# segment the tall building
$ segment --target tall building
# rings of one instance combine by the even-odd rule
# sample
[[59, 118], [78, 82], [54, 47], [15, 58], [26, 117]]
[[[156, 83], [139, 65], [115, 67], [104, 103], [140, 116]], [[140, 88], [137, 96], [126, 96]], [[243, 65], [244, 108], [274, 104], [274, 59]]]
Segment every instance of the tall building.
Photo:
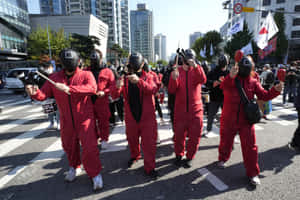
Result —
[[195, 32], [192, 34], [190, 34], [189, 39], [189, 46], [191, 49], [197, 39], [204, 36], [203, 35], [201, 32]]
[[123, 48], [128, 51], [130, 52], [130, 30], [129, 17], [129, 13], [128, 0], [121, 0], [121, 15], [122, 33], [122, 38]]
[[66, 13], [66, 7], [65, 0], [39, 0], [40, 10], [40, 14], [51, 15], [65, 15]]
[[146, 4], [138, 4], [137, 6], [137, 10], [130, 11], [130, 15], [131, 41], [131, 52], [140, 52], [144, 57], [148, 59], [148, 61], [154, 61], [153, 56], [154, 51], [153, 46], [153, 15], [152, 11], [148, 10], [147, 11]]
[[[227, 26], [223, 26], [222, 31], [223, 34], [227, 34], [227, 32], [229, 31], [224, 31], [224, 27], [228, 27], [228, 30], [241, 18], [244, 18], [248, 25], [249, 29], [253, 34], [255, 38], [258, 34], [261, 24], [267, 15], [269, 10], [280, 12], [288, 12], [289, 14], [284, 14], [286, 24], [285, 33], [289, 41], [289, 48], [288, 52], [290, 61], [295, 60], [300, 60], [300, 0], [254, 0], [256, 1], [242, 0], [244, 6], [248, 7], [252, 7], [256, 9], [263, 10], [263, 12], [259, 12], [247, 13], [244, 12], [238, 15], [235, 14], [232, 9], [228, 9], [228, 15]], [[229, 8], [233, 8], [233, 7], [237, 0], [230, 0], [229, 4]], [[229, 40], [231, 37], [227, 35], [223, 35], [221, 36], [227, 40]]]
[[21, 60], [26, 58], [27, 56], [26, 48], [27, 44], [27, 39], [26, 39], [30, 32], [29, 19], [27, 5], [27, 0], [0, 0], [0, 61], [17, 60]]
[[166, 36], [162, 34], [157, 34], [154, 38], [154, 53], [155, 57], [157, 54], [158, 58], [159, 59], [155, 59], [155, 61], [159, 60], [163, 60], [167, 61], [166, 43]]

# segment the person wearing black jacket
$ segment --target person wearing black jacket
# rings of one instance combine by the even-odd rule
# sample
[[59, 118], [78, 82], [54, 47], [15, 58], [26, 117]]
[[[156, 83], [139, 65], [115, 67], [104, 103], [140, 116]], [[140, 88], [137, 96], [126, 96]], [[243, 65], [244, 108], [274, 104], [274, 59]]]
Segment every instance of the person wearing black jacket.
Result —
[[229, 63], [227, 56], [223, 55], [221, 55], [218, 60], [218, 64], [216, 68], [208, 73], [207, 80], [207, 84], [206, 84], [210, 92], [209, 91], [210, 97], [210, 102], [208, 106], [208, 113], [207, 128], [206, 132], [203, 136], [209, 137], [213, 137], [216, 135], [212, 133], [211, 133], [213, 121], [219, 108], [222, 107], [224, 98], [223, 92], [220, 88], [220, 84], [229, 73], [227, 67]]
[[289, 102], [293, 102], [292, 99], [295, 99], [296, 95], [296, 91], [297, 79], [298, 78], [297, 76], [295, 66], [296, 68], [296, 63], [292, 63], [292, 65], [288, 71], [287, 71], [286, 75], [284, 88], [283, 95], [283, 105], [286, 105], [286, 96], [288, 93], [288, 100]]

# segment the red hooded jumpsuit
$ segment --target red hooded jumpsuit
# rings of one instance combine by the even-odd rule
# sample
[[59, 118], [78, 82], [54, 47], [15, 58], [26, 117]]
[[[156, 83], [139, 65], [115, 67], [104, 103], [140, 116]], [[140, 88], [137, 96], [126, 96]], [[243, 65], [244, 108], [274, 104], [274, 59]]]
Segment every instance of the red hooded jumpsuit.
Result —
[[[78, 68], [76, 68], [75, 74], [68, 79], [63, 70], [50, 76], [52, 80], [58, 83], [63, 83], [69, 86], [71, 95], [69, 95], [55, 88], [52, 84], [47, 81], [41, 89], [37, 91], [37, 94], [31, 97], [37, 100], [42, 101], [50, 97], [54, 97], [56, 100], [60, 114], [61, 130], [60, 129], [63, 149], [66, 153], [70, 166], [76, 168], [82, 163], [87, 173], [91, 178], [97, 176], [100, 172], [102, 168], [99, 156], [99, 151], [97, 145], [97, 138], [95, 126], [95, 120], [93, 106], [90, 96], [95, 94], [97, 87], [96, 82], [91, 72], [83, 71]], [[82, 158], [80, 159], [80, 141], [82, 148]]]
[[200, 140], [201, 135], [203, 126], [203, 108], [201, 94], [201, 85], [206, 82], [206, 77], [202, 67], [198, 65], [196, 68], [190, 67], [187, 72], [181, 67], [178, 68], [179, 72], [179, 77], [175, 81], [171, 76], [169, 83], [168, 89], [170, 94], [175, 94], [176, 96], [174, 111], [174, 121], [175, 143], [175, 152], [176, 156], [184, 156], [185, 146], [185, 140], [188, 133], [189, 137], [187, 148], [187, 159], [191, 160], [194, 158], [197, 151]]
[[[245, 116], [244, 109], [244, 105], [241, 101], [239, 93], [234, 81], [229, 74], [221, 84], [219, 88], [223, 89], [224, 97], [224, 103], [221, 118], [220, 131], [219, 160], [225, 162], [229, 159], [232, 149], [234, 138], [238, 131], [240, 137], [243, 157], [246, 170], [247, 177], [253, 177], [259, 175], [258, 156], [258, 151], [256, 143], [255, 130], [254, 125], [249, 124]], [[268, 101], [274, 98], [280, 94], [280, 92], [276, 91], [274, 87], [268, 91], [264, 90], [258, 81], [258, 80], [249, 76], [250, 77], [244, 78], [238, 77], [244, 89], [249, 100], [253, 99], [255, 94], [260, 100]]]
[[97, 91], [104, 91], [106, 96], [102, 97], [98, 97], [94, 105], [95, 112], [96, 118], [98, 121], [98, 126], [100, 130], [100, 135], [99, 135], [102, 141], [108, 141], [109, 137], [109, 120], [111, 113], [110, 115], [109, 104], [109, 96], [111, 93], [112, 88], [114, 88], [115, 84], [115, 78], [113, 73], [109, 68], [105, 68], [100, 71], [98, 78], [98, 87]]
[[140, 122], [136, 122], [132, 114], [129, 103], [128, 85], [129, 83], [128, 79], [124, 79], [124, 86], [115, 92], [114, 97], [120, 96], [121, 92], [123, 93], [125, 114], [126, 134], [131, 154], [131, 158], [137, 160], [141, 157], [139, 138], [141, 137], [141, 145], [143, 150], [144, 158], [144, 168], [147, 173], [155, 169], [156, 140], [157, 138], [157, 125], [155, 113], [154, 99], [154, 95], [157, 91], [157, 87], [153, 80], [152, 75], [145, 73], [147, 72], [142, 71], [142, 74], [138, 83], [137, 83], [140, 93], [140, 98], [142, 105], [142, 112]]

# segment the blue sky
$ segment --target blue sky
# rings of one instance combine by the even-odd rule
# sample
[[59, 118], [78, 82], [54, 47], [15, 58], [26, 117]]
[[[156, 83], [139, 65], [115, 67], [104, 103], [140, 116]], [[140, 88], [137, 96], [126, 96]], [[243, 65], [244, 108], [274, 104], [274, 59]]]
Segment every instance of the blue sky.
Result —
[[189, 48], [189, 34], [199, 31], [205, 33], [211, 30], [215, 30], [219, 31], [220, 27], [226, 22], [228, 15], [228, 10], [223, 10], [222, 3], [225, 0], [129, 0], [129, 10], [136, 10], [136, 3], [146, 3], [149, 9], [153, 11], [154, 21], [154, 34], [161, 33], [167, 36], [167, 55], [169, 55], [177, 49], [179, 40], [182, 48]]

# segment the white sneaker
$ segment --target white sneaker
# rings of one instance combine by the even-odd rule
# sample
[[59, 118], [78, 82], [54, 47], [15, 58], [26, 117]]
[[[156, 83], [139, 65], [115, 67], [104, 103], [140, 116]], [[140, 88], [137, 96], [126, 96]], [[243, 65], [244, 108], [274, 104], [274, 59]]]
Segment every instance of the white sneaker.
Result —
[[98, 175], [93, 178], [93, 189], [96, 190], [103, 188], [103, 182], [101, 174], [99, 173]]
[[224, 169], [225, 169], [226, 166], [224, 161], [218, 161], [217, 166], [219, 167], [217, 168]]
[[255, 176], [250, 178], [250, 183], [255, 186], [260, 185], [261, 184], [260, 180], [258, 176]]
[[54, 123], [50, 123], [50, 125], [46, 128], [49, 129], [55, 128], [54, 127]]
[[60, 131], [60, 123], [57, 123], [57, 130]]
[[203, 136], [207, 138], [212, 138], [219, 137], [219, 135], [211, 131], [208, 131], [210, 132], [206, 132], [208, 133]]
[[75, 180], [76, 176], [80, 174], [82, 171], [80, 167], [78, 168], [76, 168], [76, 170], [72, 167], [71, 166], [65, 177], [65, 180], [69, 182], [71, 182]]
[[102, 142], [101, 140], [101, 149], [108, 149], [109, 145], [108, 142], [103, 140]]

